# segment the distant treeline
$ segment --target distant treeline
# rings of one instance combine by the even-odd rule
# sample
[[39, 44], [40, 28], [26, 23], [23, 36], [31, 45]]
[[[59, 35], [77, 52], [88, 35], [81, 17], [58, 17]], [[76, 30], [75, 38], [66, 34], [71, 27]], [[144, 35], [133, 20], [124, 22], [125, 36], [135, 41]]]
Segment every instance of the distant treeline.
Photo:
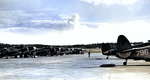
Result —
[[[88, 44], [84, 44], [70, 45], [50, 45], [36, 44], [17, 44], [19, 45], [13, 44], [8, 44], [0, 43], [0, 49], [7, 47], [7, 48], [10, 47], [21, 45], [30, 46], [34, 46], [38, 48], [47, 47], [59, 47], [72, 48], [86, 48], [84, 49], [93, 48], [101, 48], [102, 43], [98, 43]], [[143, 42], [133, 42], [130, 44], [136, 45], [143, 44]], [[108, 44], [113, 44], [113, 45], [117, 43], [110, 43]]]
[[84, 44], [70, 45], [50, 45], [36, 44], [17, 44], [19, 45], [13, 44], [8, 44], [0, 43], [0, 49], [7, 47], [11, 47], [20, 45], [29, 46], [34, 46], [38, 48], [47, 47], [59, 47], [72, 48], [100, 48], [101, 47], [101, 43], [91, 44]]

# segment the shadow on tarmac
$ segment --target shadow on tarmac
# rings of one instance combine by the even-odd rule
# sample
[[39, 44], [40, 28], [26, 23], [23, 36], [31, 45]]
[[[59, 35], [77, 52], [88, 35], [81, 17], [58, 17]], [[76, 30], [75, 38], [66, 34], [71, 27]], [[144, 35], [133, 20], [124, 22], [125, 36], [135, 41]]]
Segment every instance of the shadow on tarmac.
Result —
[[118, 58], [108, 58], [110, 59], [102, 58], [96, 58], [96, 60], [121, 60]]
[[117, 65], [113, 64], [103, 64], [98, 67], [115, 67]]
[[[150, 65], [125, 65], [128, 66], [150, 66]], [[125, 66], [123, 65], [115, 65], [118, 66]]]
[[[121, 65], [109, 64], [103, 64], [98, 67], [123, 67], [125, 65]], [[126, 65], [125, 67], [138, 66], [150, 66], [150, 65]]]
[[117, 58], [108, 58], [110, 59], [102, 58], [88, 58], [85, 60], [121, 60]]

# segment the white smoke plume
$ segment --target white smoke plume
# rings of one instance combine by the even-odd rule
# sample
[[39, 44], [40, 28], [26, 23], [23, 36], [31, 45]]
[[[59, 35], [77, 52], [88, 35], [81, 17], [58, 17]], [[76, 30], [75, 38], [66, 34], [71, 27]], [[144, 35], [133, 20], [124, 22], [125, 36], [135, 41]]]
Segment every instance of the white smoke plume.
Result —
[[76, 30], [81, 28], [81, 25], [79, 21], [79, 15], [78, 14], [74, 14], [68, 21], [69, 24], [73, 25], [75, 31]]
[[80, 15], [76, 14], [72, 16], [68, 21], [69, 24], [76, 24], [74, 23], [78, 22], [79, 18], [79, 16]]

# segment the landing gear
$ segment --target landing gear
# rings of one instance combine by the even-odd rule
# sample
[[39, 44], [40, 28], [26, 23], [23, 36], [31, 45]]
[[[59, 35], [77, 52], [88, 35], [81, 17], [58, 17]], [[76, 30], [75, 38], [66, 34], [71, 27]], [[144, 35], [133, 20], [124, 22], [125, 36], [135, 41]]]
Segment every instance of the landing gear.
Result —
[[107, 60], [109, 56], [107, 56], [106, 58]]
[[127, 64], [127, 62], [124, 62], [123, 65], [126, 66]]
[[6, 55], [6, 59], [8, 59], [8, 55]]
[[125, 62], [123, 62], [124, 67], [125, 66], [127, 65], [127, 58]]

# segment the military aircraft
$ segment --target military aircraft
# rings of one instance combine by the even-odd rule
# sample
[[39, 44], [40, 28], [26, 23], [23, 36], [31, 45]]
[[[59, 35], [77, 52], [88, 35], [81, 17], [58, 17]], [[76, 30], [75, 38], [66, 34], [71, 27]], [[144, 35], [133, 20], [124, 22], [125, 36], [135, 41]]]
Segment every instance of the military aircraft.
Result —
[[17, 56], [21, 54], [21, 51], [18, 49], [14, 47], [9, 47], [11, 48], [3, 48], [0, 52], [1, 52], [0, 57], [6, 57], [7, 60], [10, 55], [12, 57], [13, 55], [16, 59], [17, 57]]
[[146, 43], [139, 45], [135, 46], [131, 46], [131, 44], [127, 38], [123, 35], [119, 35], [116, 46], [116, 49], [112, 49], [108, 47], [110, 46], [107, 44], [103, 44], [102, 47], [102, 52], [103, 54], [108, 56], [109, 55], [113, 55], [119, 58], [127, 60], [123, 63], [123, 65], [127, 65], [127, 61], [128, 59], [141, 60], [150, 61], [150, 43]]
[[115, 56], [117, 52], [117, 49], [116, 48], [112, 48], [109, 43], [102, 43], [102, 53], [103, 55], [107, 55], [106, 59], [108, 59], [109, 56]]

